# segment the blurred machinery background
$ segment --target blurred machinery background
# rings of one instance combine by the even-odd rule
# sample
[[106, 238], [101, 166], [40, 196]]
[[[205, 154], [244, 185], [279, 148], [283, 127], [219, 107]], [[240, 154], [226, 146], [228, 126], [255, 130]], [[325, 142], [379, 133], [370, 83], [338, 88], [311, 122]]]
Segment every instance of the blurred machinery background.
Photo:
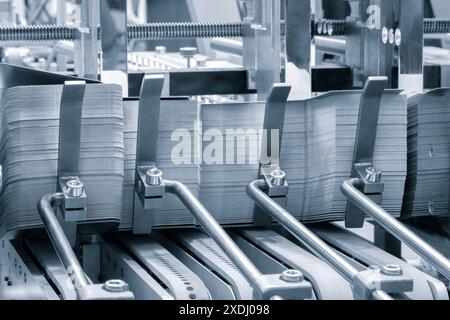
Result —
[[[448, 98], [450, 83], [450, 4], [442, 0], [15, 0], [0, 0], [1, 156], [3, 183], [0, 198], [0, 299], [159, 299], [164, 300], [239, 299], [413, 299], [448, 300], [450, 273], [450, 158]], [[188, 166], [169, 165], [162, 159], [171, 147], [165, 144], [175, 122], [192, 119], [206, 127], [213, 123], [227, 129], [258, 122], [257, 129], [277, 130], [283, 146], [274, 155], [271, 139], [262, 141], [261, 155], [251, 167], [217, 164], [205, 169], [201, 162]], [[109, 192], [111, 209], [97, 209], [98, 197], [87, 188], [85, 144], [106, 143], [85, 137], [86, 116], [94, 105], [109, 111], [92, 117], [109, 123], [121, 118], [120, 196], [105, 187], [114, 183], [99, 179], [105, 167], [98, 166], [96, 184]], [[59, 135], [51, 147], [40, 140], [54, 166], [47, 174], [37, 163], [33, 174], [14, 167], [38, 149], [25, 146], [32, 140], [20, 132], [32, 119], [38, 128], [45, 128], [53, 111], [34, 112], [33, 105], [40, 111], [56, 103]], [[315, 156], [329, 138], [332, 143], [333, 167], [326, 172], [327, 159]], [[40, 194], [40, 178], [55, 182], [56, 189]], [[21, 189], [20, 182], [31, 174], [37, 189]], [[316, 186], [333, 175], [333, 189], [325, 190]], [[19, 203], [12, 205], [13, 194], [21, 195]], [[326, 136], [328, 127], [337, 128], [330, 138]], [[112, 117], [117, 103], [122, 116]], [[295, 198], [307, 199], [301, 205], [293, 204]], [[129, 179], [129, 194], [121, 190]], [[348, 172], [337, 165], [339, 161], [348, 167]], [[302, 181], [316, 181], [301, 188]], [[29, 209], [26, 201], [38, 204]], [[125, 203], [131, 203], [126, 216]]]

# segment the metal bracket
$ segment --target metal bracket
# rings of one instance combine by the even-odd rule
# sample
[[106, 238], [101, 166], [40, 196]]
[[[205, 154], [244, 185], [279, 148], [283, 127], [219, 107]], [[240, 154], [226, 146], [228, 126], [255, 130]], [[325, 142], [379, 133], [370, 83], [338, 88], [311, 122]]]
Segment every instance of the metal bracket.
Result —
[[78, 298], [81, 300], [134, 300], [134, 295], [130, 290], [129, 292], [128, 284], [121, 280], [111, 280], [103, 284], [92, 284], [88, 286], [78, 289]]
[[[280, 162], [281, 145], [283, 129], [285, 118], [286, 104], [291, 90], [291, 86], [287, 84], [274, 84], [270, 95], [267, 101], [266, 106], [263, 129], [264, 136], [262, 142], [258, 178], [266, 180], [267, 194], [279, 201], [285, 202], [288, 191], [288, 184], [286, 179], [286, 175], [279, 166]], [[266, 226], [272, 224], [272, 218], [255, 204], [254, 213], [254, 224], [258, 226]], [[278, 137], [278, 141], [273, 141], [272, 138], [276, 140]], [[276, 142], [277, 145], [273, 146]]]
[[133, 229], [134, 234], [147, 234], [151, 233], [153, 222], [153, 216], [150, 209], [160, 208], [165, 194], [165, 186], [162, 177], [162, 172], [156, 168], [158, 148], [160, 117], [160, 103], [164, 82], [164, 75], [149, 75], [144, 77], [141, 88], [138, 116], [138, 123], [137, 138], [135, 186]]
[[76, 241], [77, 226], [77, 222], [85, 220], [87, 216], [86, 206], [87, 202], [87, 196], [84, 189], [84, 185], [79, 176], [80, 147], [81, 143], [82, 110], [86, 86], [86, 81], [65, 81], [63, 88], [60, 109], [58, 158], [57, 179], [57, 192], [63, 193], [63, 200], [61, 206], [58, 207], [58, 220], [67, 235], [69, 241], [73, 247]]
[[280, 274], [263, 275], [256, 280], [256, 285], [254, 285], [254, 291], [253, 295], [256, 300], [264, 300], [275, 299], [279, 297], [289, 300], [299, 300], [310, 299], [312, 296], [312, 288], [311, 283], [305, 280], [303, 274], [296, 270], [285, 270], [280, 277]]
[[[381, 180], [381, 171], [374, 167], [373, 162], [381, 100], [385, 89], [388, 87], [388, 77], [369, 77], [364, 88], [361, 99], [356, 137], [352, 171], [351, 178], [358, 178], [360, 182], [358, 188], [362, 192], [372, 199], [376, 203], [381, 203], [384, 184]], [[350, 200], [348, 203], [345, 223], [347, 228], [360, 228], [364, 225], [365, 213], [354, 205]]]
[[355, 278], [354, 285], [355, 299], [368, 300], [371, 298], [373, 291], [378, 290], [382, 290], [387, 293], [401, 293], [413, 291], [413, 279], [404, 275], [401, 267], [394, 265], [387, 265], [379, 269], [368, 269], [357, 274]]

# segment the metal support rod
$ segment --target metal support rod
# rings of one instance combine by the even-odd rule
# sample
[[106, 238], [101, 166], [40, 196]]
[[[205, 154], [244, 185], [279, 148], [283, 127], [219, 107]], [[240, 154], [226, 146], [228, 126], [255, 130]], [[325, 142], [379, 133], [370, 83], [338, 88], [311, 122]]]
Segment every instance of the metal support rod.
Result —
[[[247, 194], [260, 206], [270, 214], [285, 228], [300, 241], [305, 244], [308, 248], [326, 261], [348, 281], [353, 284], [359, 271], [355, 268], [317, 236], [288, 212], [269, 197], [263, 190], [266, 184], [264, 180], [257, 180], [247, 185]], [[392, 298], [382, 290], [375, 290], [372, 294], [372, 298], [376, 300], [391, 300]]]
[[48, 194], [42, 197], [38, 204], [38, 210], [47, 232], [57, 253], [69, 276], [73, 282], [76, 290], [88, 286], [88, 280], [61, 226], [58, 221], [54, 211], [54, 208], [62, 205], [64, 199], [64, 195], [59, 193], [54, 194]]
[[343, 182], [341, 187], [342, 191], [355, 205], [368, 214], [378, 223], [389, 232], [404, 243], [433, 266], [448, 279], [450, 279], [450, 260], [437, 251], [413, 232], [401, 223], [382, 208], [359, 191], [356, 186], [360, 183], [359, 179], [353, 179]]
[[209, 235], [221, 248], [244, 275], [251, 284], [255, 283], [262, 275], [252, 262], [235, 243], [205, 207], [200, 202], [190, 190], [183, 184], [176, 181], [164, 180], [167, 192], [176, 195], [189, 210], [195, 218]]

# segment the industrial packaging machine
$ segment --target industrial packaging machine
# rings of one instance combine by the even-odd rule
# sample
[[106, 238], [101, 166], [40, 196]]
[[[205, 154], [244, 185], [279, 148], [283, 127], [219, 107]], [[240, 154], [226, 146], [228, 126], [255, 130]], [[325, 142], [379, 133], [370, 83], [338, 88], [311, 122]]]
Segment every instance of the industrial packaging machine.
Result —
[[[429, 40], [445, 43], [450, 31], [450, 9], [448, 18], [426, 17], [425, 10], [439, 8], [440, 1], [406, 0], [363, 0], [335, 1], [285, 0], [171, 1], [46, 0], [40, 1], [4, 1], [0, 38], [3, 62], [0, 66], [0, 159], [1, 171], [0, 216], [0, 300], [448, 300], [450, 287], [450, 218], [449, 214], [450, 136], [449, 90], [446, 86], [446, 65], [450, 56], [445, 48], [423, 49]], [[167, 21], [171, 12], [176, 12], [179, 19]], [[439, 58], [430, 58], [427, 53], [439, 51]]]

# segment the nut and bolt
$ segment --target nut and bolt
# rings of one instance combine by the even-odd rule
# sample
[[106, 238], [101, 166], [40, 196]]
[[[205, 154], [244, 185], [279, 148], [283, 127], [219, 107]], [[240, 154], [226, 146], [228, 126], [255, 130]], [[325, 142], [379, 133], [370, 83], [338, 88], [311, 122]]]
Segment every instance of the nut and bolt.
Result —
[[80, 180], [76, 179], [72, 180], [71, 180], [66, 183], [66, 191], [68, 195], [72, 197], [77, 198], [82, 196], [84, 191], [84, 185]]
[[197, 48], [193, 47], [182, 47], [184, 48], [180, 48], [180, 54], [186, 59], [187, 63], [187, 68], [191, 68], [191, 60], [194, 58], [198, 51]]
[[122, 280], [109, 280], [103, 285], [103, 289], [109, 292], [116, 293], [125, 292], [129, 290], [129, 287], [127, 283]]
[[403, 272], [402, 268], [398, 265], [393, 264], [389, 264], [382, 267], [381, 268], [381, 273], [385, 275], [392, 276], [400, 276], [404, 273]]
[[367, 167], [366, 170], [366, 174], [365, 178], [368, 182], [373, 183], [379, 183], [381, 180], [382, 171], [378, 169], [373, 167]]
[[281, 276], [281, 280], [291, 283], [300, 282], [304, 280], [304, 276], [303, 276], [302, 272], [293, 269], [289, 269], [282, 272]]
[[284, 186], [286, 182], [286, 173], [281, 170], [277, 169], [278, 170], [275, 170], [270, 173], [271, 177], [270, 182], [275, 186]]
[[146, 174], [146, 183], [151, 186], [158, 186], [162, 184], [163, 182], [163, 172], [160, 170], [156, 168], [151, 168], [153, 169], [148, 170]]

